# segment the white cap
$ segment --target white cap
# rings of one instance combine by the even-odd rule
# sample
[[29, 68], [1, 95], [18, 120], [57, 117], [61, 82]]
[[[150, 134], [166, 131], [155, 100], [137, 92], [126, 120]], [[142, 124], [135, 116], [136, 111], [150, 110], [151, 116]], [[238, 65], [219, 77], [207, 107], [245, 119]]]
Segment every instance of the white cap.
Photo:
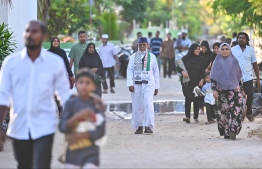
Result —
[[180, 36], [183, 34], [180, 32], [179, 31], [177, 35]]
[[186, 30], [182, 30], [182, 33], [186, 33], [187, 35], [188, 31]]
[[103, 33], [102, 38], [108, 39], [109, 38], [108, 34], [104, 34]]

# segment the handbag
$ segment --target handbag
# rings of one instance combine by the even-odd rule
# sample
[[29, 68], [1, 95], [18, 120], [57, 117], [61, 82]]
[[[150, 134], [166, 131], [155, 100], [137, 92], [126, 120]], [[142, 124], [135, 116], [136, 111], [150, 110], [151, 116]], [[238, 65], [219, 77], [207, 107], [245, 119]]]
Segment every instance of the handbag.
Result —
[[104, 78], [99, 75], [95, 73], [94, 76], [95, 83], [98, 84], [102, 83], [106, 80]]

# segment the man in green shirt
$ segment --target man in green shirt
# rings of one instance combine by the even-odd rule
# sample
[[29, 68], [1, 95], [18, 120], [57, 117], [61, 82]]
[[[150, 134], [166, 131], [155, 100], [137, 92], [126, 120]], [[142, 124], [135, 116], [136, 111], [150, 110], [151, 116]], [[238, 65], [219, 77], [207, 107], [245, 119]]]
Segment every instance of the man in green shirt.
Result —
[[87, 35], [85, 31], [79, 31], [78, 34], [79, 43], [75, 44], [71, 49], [70, 54], [69, 52], [70, 63], [70, 67], [72, 70], [72, 66], [74, 63], [74, 73], [75, 75], [78, 70], [79, 64], [79, 62], [83, 54], [86, 49], [87, 45], [86, 41], [87, 39]]

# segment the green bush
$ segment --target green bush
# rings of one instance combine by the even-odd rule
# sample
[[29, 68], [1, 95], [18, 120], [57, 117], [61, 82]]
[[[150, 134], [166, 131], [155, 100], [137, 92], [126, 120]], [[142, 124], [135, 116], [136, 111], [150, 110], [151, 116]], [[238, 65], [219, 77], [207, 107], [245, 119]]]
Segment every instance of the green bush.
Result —
[[6, 24], [2, 23], [0, 26], [0, 66], [2, 62], [5, 58], [6, 57], [15, 51], [16, 47], [16, 43], [14, 39], [13, 41], [13, 34], [7, 26]]

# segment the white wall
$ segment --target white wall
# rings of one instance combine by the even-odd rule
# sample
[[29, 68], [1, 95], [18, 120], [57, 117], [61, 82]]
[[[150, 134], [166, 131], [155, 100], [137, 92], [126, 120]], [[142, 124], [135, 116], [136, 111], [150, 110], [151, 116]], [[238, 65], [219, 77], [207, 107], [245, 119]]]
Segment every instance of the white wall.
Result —
[[8, 10], [3, 10], [2, 11], [3, 7], [0, 7], [0, 22], [2, 23], [3, 21], [6, 22], [6, 20], [9, 27], [14, 33], [15, 39], [17, 43], [17, 50], [21, 50], [24, 46], [23, 38], [23, 34], [25, 29], [26, 24], [31, 20], [36, 20], [37, 18], [37, 0], [12, 0], [13, 6], [11, 9], [8, 6]]

